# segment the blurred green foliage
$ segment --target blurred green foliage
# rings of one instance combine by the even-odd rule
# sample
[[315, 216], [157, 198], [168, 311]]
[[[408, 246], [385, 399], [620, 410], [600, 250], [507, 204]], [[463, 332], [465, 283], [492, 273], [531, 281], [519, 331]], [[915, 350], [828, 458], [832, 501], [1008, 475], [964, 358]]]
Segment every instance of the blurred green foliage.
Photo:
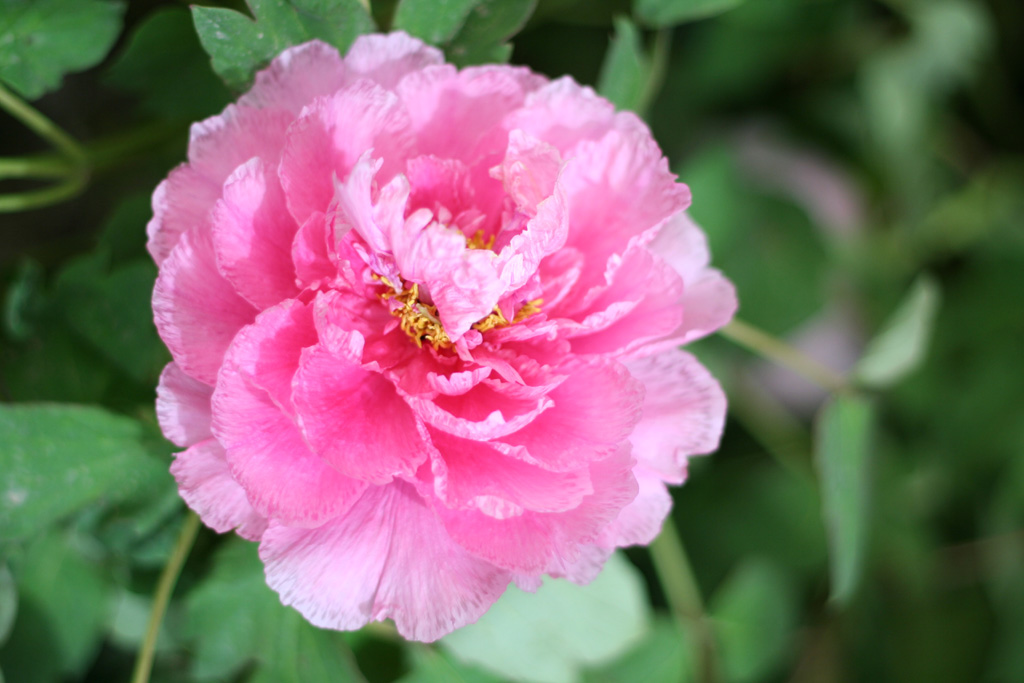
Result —
[[[183, 156], [188, 123], [220, 110], [237, 88], [282, 47], [318, 36], [343, 48], [358, 34], [393, 23], [440, 45], [459, 65], [509, 59], [556, 77], [566, 72], [646, 117], [674, 168], [694, 192], [693, 216], [706, 228], [716, 263], [739, 287], [742, 317], [853, 378], [849, 391], [836, 398], [717, 336], [695, 346], [728, 390], [731, 414], [720, 452], [692, 462], [690, 482], [675, 491], [674, 517], [705, 605], [704, 617], [674, 619], [648, 551], [636, 548], [588, 622], [624, 618], [639, 569], [652, 607], [607, 646], [615, 661], [562, 647], [554, 679], [595, 681], [1024, 681], [1024, 361], [1024, 229], [1024, 6], [1017, 0], [579, 0], [374, 0], [367, 11], [359, 0], [262, 0], [201, 3], [190, 12], [172, 0], [0, 1], [0, 81], [82, 141], [94, 165], [87, 190], [74, 200], [0, 220], [0, 681], [127, 681], [160, 570], [170, 553], [185, 513], [166, 470], [173, 450], [154, 427], [153, 388], [167, 355], [152, 326], [149, 299], [155, 270], [144, 249], [149, 192]], [[385, 626], [348, 634], [318, 631], [267, 590], [253, 544], [203, 531], [185, 567], [158, 642], [154, 681], [502, 681], [473, 655], [494, 646], [468, 632], [450, 646], [405, 645]], [[4, 113], [0, 152], [5, 158], [51, 152]], [[0, 193], [35, 191], [47, 178], [18, 176], [0, 163]], [[592, 636], [565, 614], [566, 642]], [[538, 657], [526, 636], [504, 656]]]

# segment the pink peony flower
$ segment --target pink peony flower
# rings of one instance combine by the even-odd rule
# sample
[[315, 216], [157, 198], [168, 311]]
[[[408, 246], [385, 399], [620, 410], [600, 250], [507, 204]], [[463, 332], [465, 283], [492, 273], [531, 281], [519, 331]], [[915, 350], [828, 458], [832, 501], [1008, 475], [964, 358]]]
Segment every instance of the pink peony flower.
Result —
[[174, 170], [154, 193], [148, 247], [160, 270], [153, 297], [156, 324], [174, 359], [162, 375], [156, 407], [165, 435], [182, 448], [171, 467], [183, 497], [209, 527], [259, 541], [268, 584], [316, 626], [350, 630], [389, 617], [406, 638], [429, 641], [477, 619], [511, 583], [535, 589], [542, 574], [589, 582], [615, 547], [652, 541], [671, 505], [665, 484], [684, 481], [688, 456], [715, 450], [723, 424], [726, 399], [710, 374], [679, 346], [725, 325], [737, 307], [732, 284], [709, 266], [705, 238], [685, 214], [690, 191], [676, 181], [644, 123], [567, 78], [550, 81], [521, 67], [493, 66], [456, 70], [437, 50], [400, 33], [360, 37], [344, 59], [324, 43], [312, 42], [284, 51], [235, 105], [192, 128], [188, 162]]

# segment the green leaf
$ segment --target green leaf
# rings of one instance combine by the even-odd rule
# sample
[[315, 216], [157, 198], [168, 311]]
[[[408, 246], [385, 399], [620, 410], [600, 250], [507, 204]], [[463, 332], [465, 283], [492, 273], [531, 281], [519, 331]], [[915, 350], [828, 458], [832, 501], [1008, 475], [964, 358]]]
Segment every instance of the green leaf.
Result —
[[20, 588], [19, 611], [12, 634], [0, 652], [6, 673], [12, 681], [56, 680], [58, 673], [70, 674], [82, 671], [98, 651], [110, 606], [110, 588], [101, 565], [79, 547], [80, 539], [62, 534], [49, 534], [34, 541], [13, 569]]
[[18, 595], [14, 580], [7, 566], [4, 564], [0, 566], [0, 646], [6, 641], [9, 635], [17, 614]]
[[608, 662], [627, 650], [645, 635], [649, 625], [649, 608], [643, 581], [636, 569], [620, 553], [611, 556], [601, 574], [589, 585], [581, 586], [562, 580], [547, 579], [535, 595], [513, 587], [477, 622], [458, 630], [442, 639], [441, 644], [460, 659], [504, 677], [554, 683], [576, 680], [583, 668]]
[[198, 40], [188, 11], [184, 7], [166, 6], [153, 11], [131, 33], [124, 48], [106, 72], [104, 79], [106, 83], [135, 95], [141, 99], [143, 109], [150, 115], [166, 118], [193, 120], [208, 116], [223, 108], [230, 100], [230, 94], [223, 84], [210, 70], [209, 61]]
[[151, 295], [157, 267], [148, 259], [139, 259], [107, 273], [105, 254], [101, 251], [81, 257], [70, 264], [59, 274], [55, 286], [55, 299], [70, 327], [93, 346], [108, 362], [142, 384], [153, 386], [163, 366], [171, 359], [156, 331], [152, 318]]
[[88, 504], [98, 502], [113, 503], [149, 495], [168, 482], [169, 476], [165, 463], [150, 455], [144, 444], [147, 437], [141, 424], [135, 420], [115, 415], [97, 407], [51, 404], [0, 405], [0, 539], [24, 538]]
[[893, 385], [915, 370], [922, 362], [926, 354], [940, 300], [940, 292], [937, 282], [926, 274], [916, 280], [904, 300], [868, 345], [864, 354], [855, 369], [855, 377], [862, 384], [875, 388], [885, 388]]
[[217, 552], [212, 572], [187, 596], [184, 635], [194, 641], [193, 675], [200, 680], [228, 680], [249, 662], [259, 662], [259, 668], [251, 681], [310, 683], [329, 683], [363, 680], [340, 633], [316, 629], [293, 610], [282, 605], [277, 595], [266, 584], [257, 545], [233, 538]]
[[635, 10], [638, 17], [644, 23], [658, 27], [669, 26], [711, 17], [735, 8], [742, 4], [746, 0], [637, 0]]
[[622, 109], [640, 111], [643, 106], [651, 69], [650, 61], [644, 52], [639, 32], [631, 20], [625, 17], [615, 17], [614, 22], [615, 33], [601, 69], [597, 86], [598, 92]]
[[537, 0], [481, 0], [471, 11], [462, 27], [447, 46], [446, 53], [453, 63], [460, 66], [507, 60], [511, 53], [511, 47], [505, 43], [521, 30], [536, 8]]
[[726, 680], [735, 683], [748, 683], [771, 679], [791, 653], [796, 622], [796, 596], [787, 576], [781, 569], [763, 560], [750, 560], [745, 563], [726, 580], [712, 598], [709, 611], [712, 617], [721, 661]]
[[694, 634], [682, 631], [671, 619], [662, 617], [655, 619], [650, 632], [638, 645], [613, 663], [598, 670], [588, 672], [584, 679], [588, 683], [633, 683], [640, 680], [646, 683], [690, 683], [697, 680], [695, 676], [699, 644]]
[[59, 87], [64, 74], [84, 70], [100, 62], [111, 48], [121, 29], [121, 18], [124, 8], [121, 3], [102, 0], [4, 0], [0, 5], [0, 78], [24, 97], [31, 100]]
[[466, 665], [454, 659], [445, 652], [418, 644], [411, 644], [405, 649], [412, 671], [400, 679], [400, 683], [497, 683], [501, 680], [477, 668]]
[[403, 30], [433, 45], [439, 45], [450, 40], [465, 23], [470, 11], [483, 0], [401, 0], [397, 8], [393, 24], [395, 29]]
[[357, 36], [375, 30], [373, 21], [366, 9], [358, 0], [246, 0], [255, 18], [250, 18], [236, 11], [222, 8], [192, 7], [193, 20], [202, 46], [211, 57], [214, 70], [232, 88], [243, 89], [250, 84], [255, 73], [286, 48], [317, 38], [335, 46], [344, 53]]
[[840, 395], [827, 402], [817, 417], [815, 455], [819, 475], [823, 510], [830, 550], [831, 598], [840, 605], [846, 604], [856, 591], [862, 575], [867, 545], [871, 483], [871, 465], [874, 406], [862, 396]]

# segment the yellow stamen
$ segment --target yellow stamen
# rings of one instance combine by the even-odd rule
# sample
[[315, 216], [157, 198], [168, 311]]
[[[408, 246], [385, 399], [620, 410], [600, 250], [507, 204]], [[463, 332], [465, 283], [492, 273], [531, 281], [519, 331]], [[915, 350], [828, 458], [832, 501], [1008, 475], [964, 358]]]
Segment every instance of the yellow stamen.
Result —
[[488, 238], [484, 239], [484, 232], [482, 229], [477, 231], [473, 236], [467, 238], [467, 247], [471, 249], [486, 250], [491, 250], [495, 242], [496, 235], [492, 235]]
[[[452, 342], [439, 319], [436, 307], [419, 300], [418, 284], [414, 283], [400, 290], [384, 276], [373, 276], [389, 289], [379, 295], [383, 301], [393, 300], [402, 305], [391, 311], [392, 315], [400, 319], [400, 327], [421, 349], [425, 341], [436, 350], [452, 347]], [[535, 299], [524, 304], [516, 313], [510, 323], [497, 306], [490, 314], [473, 324], [472, 328], [482, 333], [492, 329], [503, 327], [519, 322], [540, 311], [542, 299]]]

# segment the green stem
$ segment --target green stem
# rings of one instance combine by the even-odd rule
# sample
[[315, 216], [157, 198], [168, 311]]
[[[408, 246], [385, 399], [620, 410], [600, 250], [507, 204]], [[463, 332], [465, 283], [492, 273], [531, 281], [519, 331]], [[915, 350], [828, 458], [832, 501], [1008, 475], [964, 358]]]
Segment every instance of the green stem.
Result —
[[831, 392], [844, 393], [848, 388], [846, 380], [841, 374], [821, 364], [779, 339], [738, 319], [734, 320], [719, 331], [723, 336], [758, 355], [778, 363], [814, 382]]
[[65, 178], [76, 173], [78, 169], [62, 157], [51, 154], [46, 155], [15, 157], [0, 157], [0, 179], [11, 178], [45, 179], [52, 178]]
[[681, 630], [695, 632], [699, 640], [699, 663], [697, 668], [698, 680], [708, 683], [718, 681], [716, 644], [707, 619], [701, 593], [671, 514], [664, 522], [661, 533], [649, 547], [656, 573], [663, 588], [670, 608]]
[[0, 84], [0, 106], [10, 114], [49, 142], [57, 149], [64, 153], [69, 159], [80, 165], [84, 165], [86, 161], [86, 155], [78, 142], [45, 116], [29, 105]]
[[151, 672], [157, 639], [162, 621], [172, 593], [185, 561], [191, 549], [200, 526], [200, 520], [195, 513], [189, 512], [174, 548], [159, 579], [144, 639], [137, 656], [131, 683], [148, 683]]
[[10, 194], [0, 195], [0, 213], [8, 213], [22, 211], [48, 206], [74, 197], [84, 189], [87, 179], [85, 173], [78, 173], [63, 181], [42, 189]]

